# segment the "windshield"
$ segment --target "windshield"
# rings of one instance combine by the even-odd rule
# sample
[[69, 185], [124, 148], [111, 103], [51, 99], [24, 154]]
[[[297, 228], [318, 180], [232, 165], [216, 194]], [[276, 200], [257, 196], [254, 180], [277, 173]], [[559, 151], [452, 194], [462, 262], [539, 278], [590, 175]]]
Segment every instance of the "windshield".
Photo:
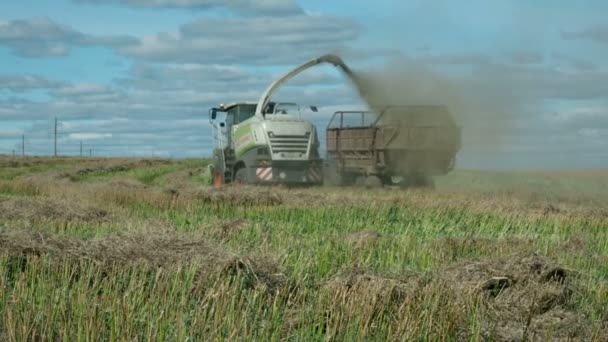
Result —
[[237, 124], [246, 120], [250, 118], [255, 115], [256, 104], [240, 104], [242, 105], [237, 105], [231, 108], [227, 112], [228, 116], [232, 118], [234, 124]]
[[274, 109], [273, 114], [286, 115], [290, 115], [299, 116], [300, 112], [300, 108], [297, 104], [293, 103], [277, 103], [274, 107]]

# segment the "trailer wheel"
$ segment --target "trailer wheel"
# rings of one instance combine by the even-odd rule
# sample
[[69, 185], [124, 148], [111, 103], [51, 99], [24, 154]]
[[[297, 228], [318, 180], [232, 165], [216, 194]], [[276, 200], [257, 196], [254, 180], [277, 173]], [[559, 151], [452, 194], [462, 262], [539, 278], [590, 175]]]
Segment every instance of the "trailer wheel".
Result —
[[378, 188], [382, 187], [383, 184], [381, 179], [377, 176], [373, 175], [366, 178], [365, 179], [364, 184], [366, 188]]
[[234, 178], [234, 183], [237, 184], [246, 184], [248, 183], [247, 176], [246, 168], [244, 166], [236, 171]]

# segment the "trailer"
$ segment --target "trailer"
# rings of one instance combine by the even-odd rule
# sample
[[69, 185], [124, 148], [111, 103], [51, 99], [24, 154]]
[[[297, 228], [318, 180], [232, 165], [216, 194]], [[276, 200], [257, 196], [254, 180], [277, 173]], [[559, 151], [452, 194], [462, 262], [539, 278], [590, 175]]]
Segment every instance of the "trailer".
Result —
[[445, 175], [454, 168], [456, 154], [461, 146], [461, 131], [446, 106], [388, 106], [378, 113], [367, 111], [339, 111], [334, 113], [326, 130], [327, 158], [324, 164], [325, 184], [338, 186], [354, 184], [376, 187], [385, 185], [414, 186], [433, 186], [433, 176]]

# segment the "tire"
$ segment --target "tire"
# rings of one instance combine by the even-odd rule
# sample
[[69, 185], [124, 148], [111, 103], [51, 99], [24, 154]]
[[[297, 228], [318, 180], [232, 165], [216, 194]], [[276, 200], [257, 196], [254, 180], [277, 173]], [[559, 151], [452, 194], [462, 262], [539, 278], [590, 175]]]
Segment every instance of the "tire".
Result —
[[235, 184], [242, 184], [240, 185], [248, 184], [247, 173], [247, 171], [245, 167], [242, 167], [236, 171], [233, 182]]
[[398, 186], [403, 187], [403, 186], [406, 182], [406, 178], [401, 176], [390, 175], [385, 177], [385, 184], [390, 185]]
[[378, 176], [373, 175], [366, 178], [365, 177], [364, 183], [365, 187], [369, 189], [381, 188], [383, 186], [383, 182], [382, 181]]

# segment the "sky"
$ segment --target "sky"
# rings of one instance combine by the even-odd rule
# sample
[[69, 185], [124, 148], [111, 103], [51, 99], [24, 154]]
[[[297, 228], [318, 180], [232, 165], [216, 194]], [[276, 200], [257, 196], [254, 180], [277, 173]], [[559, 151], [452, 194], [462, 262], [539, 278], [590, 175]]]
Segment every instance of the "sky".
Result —
[[[443, 104], [449, 107], [463, 131], [463, 146], [457, 157], [457, 167], [495, 169], [608, 168], [608, 20], [608, 1], [497, 0], [493, 1], [397, 0], [306, 1], [286, 0], [25, 0], [0, 2], [0, 154], [20, 153], [23, 135], [27, 155], [49, 155], [53, 153], [53, 122], [58, 121], [60, 155], [79, 155], [81, 142], [85, 154], [104, 156], [210, 157], [213, 137], [207, 115], [209, 108], [221, 103], [256, 100], [273, 79], [306, 60], [325, 53], [338, 53], [354, 70], [375, 75], [401, 104]], [[291, 81], [275, 96], [275, 100], [319, 106], [319, 113], [308, 114], [322, 135], [333, 112], [342, 109], [366, 109], [350, 81], [329, 65], [309, 69]]]

